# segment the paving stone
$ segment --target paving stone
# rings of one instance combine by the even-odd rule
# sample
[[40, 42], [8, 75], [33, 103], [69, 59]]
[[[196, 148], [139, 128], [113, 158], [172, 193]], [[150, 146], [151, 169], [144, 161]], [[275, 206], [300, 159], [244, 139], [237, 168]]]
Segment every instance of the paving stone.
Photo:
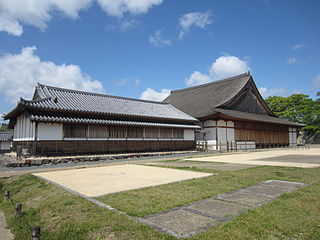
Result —
[[282, 188], [290, 190], [293, 189], [295, 190], [300, 188], [306, 184], [301, 183], [291, 182], [276, 180], [270, 180], [268, 181], [262, 182], [261, 185], [263, 185], [278, 188]]
[[193, 205], [187, 208], [192, 209], [198, 211], [204, 214], [210, 214], [210, 215], [219, 217], [224, 218], [228, 218], [228, 219], [238, 215], [242, 212], [246, 211], [249, 208], [244, 206], [236, 204], [218, 200], [210, 199], [210, 200], [197, 204]]
[[205, 227], [210, 224], [211, 225], [219, 224], [221, 221], [207, 217], [196, 214], [181, 209], [179, 210], [169, 212], [149, 218], [146, 220], [160, 227], [173, 232], [181, 235], [196, 231], [200, 229]]
[[251, 192], [247, 192], [237, 191], [237, 192], [221, 194], [216, 197], [218, 199], [224, 200], [236, 203], [244, 204], [249, 206], [256, 207], [260, 206], [268, 202], [274, 198], [267, 196], [257, 195]]
[[246, 192], [263, 195], [271, 196], [275, 197], [280, 196], [278, 195], [288, 192], [290, 192], [297, 189], [293, 188], [281, 188], [271, 187], [267, 185], [263, 185], [263, 184], [261, 185], [257, 185], [245, 188], [242, 190], [241, 191], [242, 193]]

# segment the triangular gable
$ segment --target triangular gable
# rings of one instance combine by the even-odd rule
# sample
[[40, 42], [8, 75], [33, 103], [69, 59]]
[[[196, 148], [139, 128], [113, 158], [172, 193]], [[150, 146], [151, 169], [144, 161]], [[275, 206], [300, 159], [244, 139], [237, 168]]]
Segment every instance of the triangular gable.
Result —
[[244, 112], [260, 114], [272, 116], [276, 116], [275, 115], [264, 101], [257, 88], [252, 78], [252, 76], [250, 79], [244, 87], [234, 97], [220, 106], [219, 107], [227, 109], [240, 111]]

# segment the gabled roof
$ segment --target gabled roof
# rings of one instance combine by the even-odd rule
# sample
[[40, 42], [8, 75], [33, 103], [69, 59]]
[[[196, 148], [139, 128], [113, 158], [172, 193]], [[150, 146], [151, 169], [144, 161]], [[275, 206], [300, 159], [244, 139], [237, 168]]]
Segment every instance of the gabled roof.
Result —
[[[163, 101], [169, 103], [186, 113], [198, 119], [203, 119], [207, 117], [214, 116], [218, 114], [236, 118], [245, 120], [246, 119], [260, 122], [281, 124], [291, 126], [302, 126], [300, 124], [278, 118], [270, 109], [264, 101], [259, 92], [249, 72], [239, 75], [218, 81], [179, 90], [175, 90]], [[249, 96], [248, 88], [254, 94], [254, 98], [263, 109], [263, 114], [258, 114], [248, 109], [248, 111], [242, 110], [240, 111], [231, 107], [243, 96]]]
[[12, 141], [13, 137], [13, 132], [0, 132], [0, 141]]
[[60, 88], [38, 84], [35, 91], [33, 99], [30, 101], [21, 99], [17, 107], [4, 117], [7, 119], [14, 117], [16, 111], [27, 108], [28, 109], [32, 109], [48, 111], [91, 114], [98, 115], [119, 116], [136, 117], [185, 121], [195, 122], [197, 120], [168, 103], [142, 100], [108, 95]]
[[241, 89], [245, 86], [251, 77], [250, 73], [247, 73], [229, 78], [222, 80], [213, 82], [179, 90], [171, 91], [171, 94], [163, 101], [173, 105], [183, 111], [194, 117], [198, 118], [210, 115], [212, 114], [212, 108], [220, 106], [229, 101], [239, 93]]

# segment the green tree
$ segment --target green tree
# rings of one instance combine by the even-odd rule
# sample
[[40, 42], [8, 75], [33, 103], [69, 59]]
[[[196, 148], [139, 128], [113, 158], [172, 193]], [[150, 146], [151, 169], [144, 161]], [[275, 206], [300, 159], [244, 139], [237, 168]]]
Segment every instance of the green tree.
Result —
[[266, 102], [274, 113], [279, 117], [283, 119], [284, 119], [301, 123], [307, 123], [306, 120], [307, 116], [311, 113], [314, 106], [314, 100], [310, 99], [308, 95], [300, 94], [293, 94], [292, 96], [286, 97], [275, 96], [269, 97], [265, 100]]
[[[274, 113], [280, 118], [300, 123], [307, 124], [302, 130], [309, 132], [316, 133], [320, 133], [320, 100], [319, 98], [315, 100], [311, 99], [308, 95], [300, 94], [294, 94], [288, 97], [272, 96], [265, 99], [266, 102]], [[318, 91], [317, 96], [320, 96], [320, 94]]]

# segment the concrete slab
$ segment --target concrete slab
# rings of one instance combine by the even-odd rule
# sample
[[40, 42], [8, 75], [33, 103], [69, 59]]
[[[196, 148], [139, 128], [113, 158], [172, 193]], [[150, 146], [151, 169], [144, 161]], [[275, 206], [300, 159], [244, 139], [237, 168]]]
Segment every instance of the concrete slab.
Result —
[[178, 209], [180, 210], [173, 211], [158, 215], [152, 217], [147, 219], [150, 222], [154, 224], [164, 231], [167, 232], [173, 232], [181, 235], [196, 231], [200, 229], [205, 227], [210, 224], [217, 224], [221, 223], [217, 220], [205, 216], [199, 215], [182, 209]]
[[298, 189], [305, 185], [304, 183], [295, 182], [291, 182], [278, 180], [267, 180], [269, 181], [262, 182], [261, 185], [272, 187], [279, 188], [288, 189], [286, 190], [293, 189]]
[[261, 195], [273, 197], [276, 197], [284, 193], [289, 192], [296, 190], [296, 188], [281, 188], [271, 187], [266, 185], [260, 184], [262, 185], [257, 185], [243, 189], [241, 192], [246, 192]]
[[107, 194], [141, 188], [159, 185], [196, 178], [211, 176], [213, 174], [190, 171], [165, 168], [128, 164], [124, 165], [103, 167], [79, 169], [67, 170], [50, 172], [36, 173], [34, 175], [45, 179], [55, 183], [65, 188], [67, 188], [90, 197], [95, 197]]
[[242, 164], [226, 163], [223, 164], [215, 162], [210, 162], [206, 163], [200, 162], [180, 161], [176, 161], [178, 162], [158, 162], [146, 163], [146, 165], [156, 165], [160, 166], [179, 167], [194, 167], [206, 169], [215, 170], [233, 171], [245, 169], [257, 166], [257, 165]]
[[233, 217], [238, 215], [242, 212], [246, 211], [249, 208], [244, 206], [236, 204], [218, 200], [210, 199], [210, 200], [197, 204], [195, 204], [187, 208], [192, 209], [198, 211], [203, 214], [208, 214], [219, 218], [228, 218]]
[[[320, 164], [320, 157], [314, 156], [316, 155], [298, 154], [289, 154], [289, 155], [273, 157], [268, 158], [258, 159], [258, 161], [273, 161], [286, 162], [303, 163], [316, 164]], [[305, 150], [307, 154], [307, 152], [309, 150]]]
[[[317, 162], [320, 158], [320, 148], [313, 148], [306, 150], [297, 149], [279, 150], [270, 151], [252, 152], [240, 152], [232, 154], [212, 156], [208, 157], [195, 158], [183, 159], [187, 161], [214, 162], [230, 163], [243, 164], [255, 165], [266, 166], [275, 166], [292, 167], [311, 168], [315, 168], [320, 167], [320, 161], [318, 164]], [[313, 163], [303, 162], [291, 161], [293, 155], [303, 158], [303, 156], [308, 156], [308, 161]], [[273, 159], [271, 161], [267, 160], [271, 158]]]
[[215, 197], [217, 199], [223, 200], [235, 203], [242, 204], [248, 206], [254, 207], [258, 207], [271, 201], [274, 197], [269, 196], [257, 195], [252, 192], [248, 192], [236, 191], [238, 192], [226, 193], [222, 194]]

